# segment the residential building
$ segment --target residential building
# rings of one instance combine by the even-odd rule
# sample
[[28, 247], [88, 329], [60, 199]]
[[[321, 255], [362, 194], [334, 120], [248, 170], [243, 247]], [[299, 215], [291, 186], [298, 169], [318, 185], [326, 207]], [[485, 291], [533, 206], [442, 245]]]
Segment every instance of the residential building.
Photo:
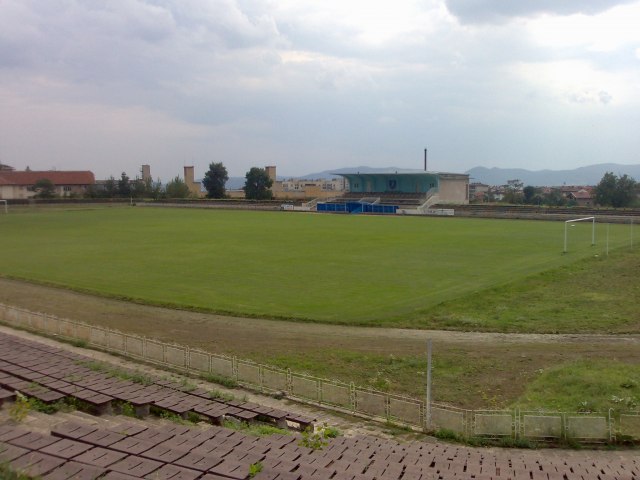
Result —
[[0, 170], [0, 198], [5, 199], [28, 199], [34, 197], [37, 193], [34, 188], [36, 183], [40, 180], [45, 179], [49, 180], [55, 185], [55, 196], [65, 197], [77, 195], [82, 196], [96, 183], [94, 174], [90, 171], [26, 171], [4, 170]]

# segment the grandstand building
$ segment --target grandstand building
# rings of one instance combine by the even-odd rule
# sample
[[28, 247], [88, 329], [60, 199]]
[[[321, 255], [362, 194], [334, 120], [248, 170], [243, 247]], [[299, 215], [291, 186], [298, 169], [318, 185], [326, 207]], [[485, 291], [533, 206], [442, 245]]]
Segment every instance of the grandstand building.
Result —
[[462, 174], [411, 170], [395, 171], [344, 172], [336, 174], [348, 180], [348, 193], [324, 203], [318, 203], [317, 210], [321, 211], [355, 213], [389, 213], [422, 214], [427, 213], [432, 205], [457, 205], [469, 203], [469, 174]]

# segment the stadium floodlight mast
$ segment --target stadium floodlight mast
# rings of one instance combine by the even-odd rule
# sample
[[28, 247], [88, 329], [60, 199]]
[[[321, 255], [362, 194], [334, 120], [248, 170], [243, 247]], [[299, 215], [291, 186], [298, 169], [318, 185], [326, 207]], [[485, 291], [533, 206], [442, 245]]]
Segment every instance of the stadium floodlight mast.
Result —
[[594, 246], [595, 244], [595, 216], [590, 216], [592, 217], [587, 217], [569, 220], [565, 221], [564, 236], [564, 248], [563, 253], [567, 253], [567, 228], [569, 224], [573, 224], [579, 222], [591, 220], [592, 222], [592, 241], [591, 245]]

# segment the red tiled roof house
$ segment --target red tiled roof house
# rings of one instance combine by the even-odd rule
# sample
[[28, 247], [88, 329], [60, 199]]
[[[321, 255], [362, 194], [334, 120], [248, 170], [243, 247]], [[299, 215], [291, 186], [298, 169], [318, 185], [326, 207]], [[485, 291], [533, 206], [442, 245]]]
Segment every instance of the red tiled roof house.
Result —
[[73, 194], [80, 195], [84, 195], [90, 186], [95, 185], [95, 175], [90, 171], [3, 171], [0, 171], [0, 199], [27, 199], [35, 196], [34, 186], [38, 180], [44, 179], [48, 179], [55, 185], [56, 195], [63, 197]]

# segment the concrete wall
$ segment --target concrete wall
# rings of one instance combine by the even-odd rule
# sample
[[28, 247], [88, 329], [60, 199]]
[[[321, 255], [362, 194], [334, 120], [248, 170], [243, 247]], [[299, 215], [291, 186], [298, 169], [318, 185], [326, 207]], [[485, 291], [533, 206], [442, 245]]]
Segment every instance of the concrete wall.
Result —
[[468, 179], [464, 178], [444, 178], [440, 178], [438, 195], [439, 199], [438, 203], [445, 204], [469, 204], [468, 191]]

